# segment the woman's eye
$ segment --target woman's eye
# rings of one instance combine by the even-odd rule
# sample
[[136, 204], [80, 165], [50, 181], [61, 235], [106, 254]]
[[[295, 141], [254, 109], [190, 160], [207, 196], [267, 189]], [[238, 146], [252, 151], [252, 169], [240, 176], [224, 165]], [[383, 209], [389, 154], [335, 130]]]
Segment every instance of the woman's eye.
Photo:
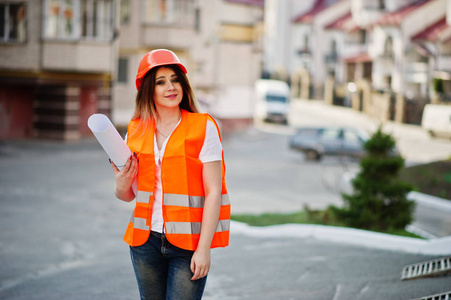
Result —
[[159, 85], [163, 85], [164, 83], [164, 81], [157, 81], [156, 84]]

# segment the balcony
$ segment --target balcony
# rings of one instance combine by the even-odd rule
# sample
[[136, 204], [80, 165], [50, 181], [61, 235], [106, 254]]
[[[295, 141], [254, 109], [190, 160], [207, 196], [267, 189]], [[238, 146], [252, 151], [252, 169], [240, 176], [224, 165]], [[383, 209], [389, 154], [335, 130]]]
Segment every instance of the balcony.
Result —
[[441, 55], [443, 56], [439, 56], [437, 62], [437, 66], [439, 66], [439, 69], [443, 71], [447, 71], [450, 72], [451, 70], [451, 55]]
[[143, 25], [142, 28], [143, 37], [142, 42], [143, 45], [151, 48], [160, 47], [176, 49], [187, 48], [191, 46], [195, 36], [195, 32], [193, 27], [163, 26], [147, 25]]
[[52, 71], [88, 72], [101, 73], [107, 73], [111, 72], [112, 66], [112, 47], [110, 43], [92, 42], [66, 41], [43, 41], [42, 48], [42, 69]]
[[296, 52], [297, 55], [303, 60], [307, 60], [311, 59], [311, 52], [309, 48], [303, 47], [305, 48], [299, 48]]
[[365, 44], [354, 42], [348, 42], [345, 44], [344, 55], [342, 56], [348, 57], [352, 57], [357, 56], [363, 53], [367, 53], [368, 51], [367, 49], [367, 45]]
[[408, 63], [405, 69], [405, 79], [407, 82], [418, 83], [423, 83], [427, 82], [428, 78], [428, 64], [423, 62], [414, 62], [412, 63]]
[[338, 53], [334, 52], [332, 53], [326, 54], [324, 57], [325, 62], [328, 64], [335, 64], [338, 60]]

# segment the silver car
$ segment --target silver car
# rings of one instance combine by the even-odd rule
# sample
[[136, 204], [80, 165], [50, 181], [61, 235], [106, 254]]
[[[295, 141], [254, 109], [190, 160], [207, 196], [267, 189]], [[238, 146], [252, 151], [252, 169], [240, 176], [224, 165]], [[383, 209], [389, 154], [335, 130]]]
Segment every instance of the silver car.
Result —
[[304, 152], [308, 160], [319, 160], [324, 155], [343, 155], [361, 158], [365, 155], [365, 151], [363, 145], [369, 138], [369, 135], [364, 131], [357, 128], [347, 127], [308, 127], [304, 128], [298, 128], [296, 134], [290, 137], [289, 144], [290, 148]]

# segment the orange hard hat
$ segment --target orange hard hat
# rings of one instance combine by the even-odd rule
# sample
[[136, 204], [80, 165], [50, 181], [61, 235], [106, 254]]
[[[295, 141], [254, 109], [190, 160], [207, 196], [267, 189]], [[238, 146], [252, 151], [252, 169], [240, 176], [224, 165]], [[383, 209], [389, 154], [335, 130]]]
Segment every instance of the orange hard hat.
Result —
[[139, 65], [138, 72], [136, 78], [136, 84], [137, 90], [139, 90], [142, 80], [146, 73], [151, 69], [158, 66], [169, 65], [174, 64], [179, 66], [182, 71], [186, 74], [187, 72], [186, 68], [181, 64], [178, 58], [172, 51], [165, 49], [158, 49], [149, 52], [145, 54], [141, 61]]

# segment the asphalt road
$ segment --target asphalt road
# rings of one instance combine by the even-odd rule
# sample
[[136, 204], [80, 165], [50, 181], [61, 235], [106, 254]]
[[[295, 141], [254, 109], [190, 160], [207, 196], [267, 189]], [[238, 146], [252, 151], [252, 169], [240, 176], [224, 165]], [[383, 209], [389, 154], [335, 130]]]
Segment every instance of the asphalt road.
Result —
[[[87, 139], [78, 142], [68, 143], [35, 140], [0, 142], [0, 227], [0, 299], [22, 300], [35, 299], [138, 299], [138, 292], [130, 261], [128, 247], [121, 239], [134, 205], [114, 199], [113, 190], [114, 186], [113, 175], [106, 156], [95, 139]], [[362, 240], [354, 239], [351, 246], [339, 232], [333, 234], [333, 241], [318, 239], [313, 234], [301, 237], [287, 235], [285, 229], [276, 227], [276, 234], [269, 235], [263, 228], [259, 235], [249, 234], [232, 225], [230, 248], [213, 250], [213, 264], [208, 281], [204, 299], [329, 299], [334, 300], [357, 299], [413, 299], [451, 290], [450, 277], [445, 277], [400, 281], [402, 266], [439, 257], [421, 252], [389, 249], [388, 241], [377, 244], [373, 236], [362, 233]], [[315, 208], [342, 201], [337, 194], [343, 173], [356, 167], [358, 162], [344, 159], [327, 158], [319, 164], [305, 161], [301, 154], [287, 150], [287, 135], [276, 131], [290, 131], [288, 127], [270, 127], [263, 130], [252, 130], [224, 138], [228, 185], [232, 201], [233, 212], [291, 211], [300, 209], [305, 205]], [[368, 246], [365, 242], [370, 240], [378, 247]]]
[[[0, 144], [0, 227], [0, 299], [88, 299], [138, 299], [137, 288], [131, 265], [127, 245], [121, 240], [133, 206], [115, 199], [113, 195], [113, 176], [105, 154], [94, 138], [74, 143], [31, 141], [4, 142]], [[287, 237], [280, 228], [280, 235], [248, 235], [232, 226], [231, 247], [213, 250], [213, 264], [208, 281], [204, 299], [411, 299], [451, 290], [450, 277], [400, 281], [402, 266], [439, 257], [403, 251], [389, 251], [357, 244], [351, 245], [345, 243], [320, 240], [313, 237]], [[253, 153], [250, 159], [246, 154], [246, 144], [231, 138], [225, 140], [229, 185], [234, 210], [249, 206], [242, 203], [247, 200], [258, 204], [260, 200], [277, 208], [286, 201], [282, 210], [287, 209], [291, 202], [284, 200], [290, 193], [282, 193], [277, 184], [287, 184], [284, 188], [301, 179], [297, 173], [289, 173], [293, 181], [276, 180], [272, 185], [266, 186], [259, 179], [284, 173], [292, 165], [292, 172], [302, 172], [303, 160], [294, 154], [289, 154], [281, 169], [271, 175], [254, 169], [260, 159], [260, 165], [269, 161], [263, 153]], [[320, 191], [321, 183], [314, 181], [321, 177], [310, 176], [313, 180], [293, 192], [305, 192], [314, 186], [311, 196]], [[290, 197], [300, 206], [309, 198], [303, 194]], [[313, 174], [319, 165], [307, 164], [304, 171]], [[246, 185], [252, 176], [257, 177], [254, 183]], [[243, 197], [242, 188], [246, 188], [250, 191]], [[260, 196], [276, 189], [266, 198]], [[264, 140], [261, 135], [255, 142]], [[275, 140], [284, 138], [277, 135]], [[332, 159], [329, 164], [335, 165]]]

